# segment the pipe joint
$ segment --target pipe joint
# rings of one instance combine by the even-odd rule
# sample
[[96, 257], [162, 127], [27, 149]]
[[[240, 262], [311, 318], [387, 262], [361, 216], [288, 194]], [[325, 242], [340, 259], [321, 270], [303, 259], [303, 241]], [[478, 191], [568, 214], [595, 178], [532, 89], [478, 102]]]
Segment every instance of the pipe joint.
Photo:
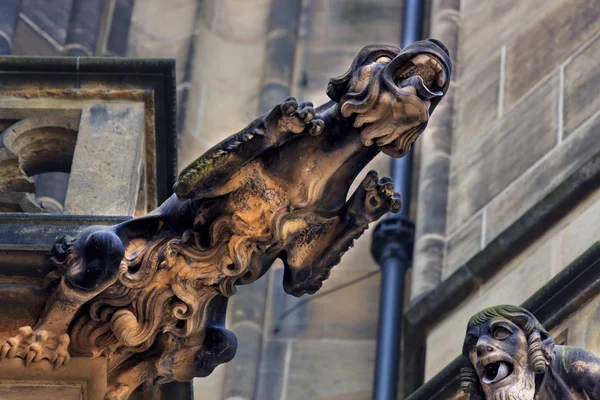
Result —
[[371, 254], [379, 265], [383, 266], [389, 258], [397, 258], [405, 263], [407, 268], [410, 267], [414, 244], [414, 235], [415, 227], [413, 222], [401, 216], [391, 216], [380, 221], [377, 225], [373, 233], [371, 244]]

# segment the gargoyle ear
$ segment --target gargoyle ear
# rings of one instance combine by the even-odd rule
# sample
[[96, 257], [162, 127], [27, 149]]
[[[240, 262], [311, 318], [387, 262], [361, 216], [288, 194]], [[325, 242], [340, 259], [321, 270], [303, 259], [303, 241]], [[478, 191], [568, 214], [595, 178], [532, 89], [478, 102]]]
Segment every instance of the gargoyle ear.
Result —
[[355, 71], [366, 64], [380, 57], [387, 56], [393, 59], [400, 51], [399, 47], [387, 45], [368, 45], [361, 49], [360, 51], [354, 59], [348, 71], [339, 76], [330, 78], [327, 89], [327, 94], [329, 98], [336, 102], [340, 101], [343, 95], [347, 94], [348, 85]]
[[554, 357], [553, 351], [554, 347], [554, 340], [550, 335], [546, 340], [542, 341], [540, 333], [538, 330], [534, 330], [528, 337], [529, 352], [529, 360], [532, 368], [536, 374], [541, 374], [545, 372], [552, 361]]

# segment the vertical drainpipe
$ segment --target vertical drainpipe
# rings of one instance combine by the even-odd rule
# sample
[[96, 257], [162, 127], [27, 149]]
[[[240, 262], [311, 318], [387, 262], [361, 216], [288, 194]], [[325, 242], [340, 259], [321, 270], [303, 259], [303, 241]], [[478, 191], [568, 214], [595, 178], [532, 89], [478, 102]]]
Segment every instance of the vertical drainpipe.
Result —
[[[404, 203], [399, 215], [389, 215], [376, 226], [373, 235], [371, 249], [373, 256], [382, 269], [376, 358], [375, 365], [373, 400], [387, 400], [396, 399], [398, 395], [398, 383], [400, 360], [400, 347], [402, 326], [404, 291], [405, 284], [404, 280], [406, 271], [411, 266], [414, 237], [414, 225], [409, 218], [412, 166], [412, 149], [404, 158], [392, 159], [391, 174], [396, 190], [401, 194]], [[405, 0], [402, 21], [402, 34], [401, 47], [404, 47], [420, 39], [422, 26], [424, 1], [420, 0]]]

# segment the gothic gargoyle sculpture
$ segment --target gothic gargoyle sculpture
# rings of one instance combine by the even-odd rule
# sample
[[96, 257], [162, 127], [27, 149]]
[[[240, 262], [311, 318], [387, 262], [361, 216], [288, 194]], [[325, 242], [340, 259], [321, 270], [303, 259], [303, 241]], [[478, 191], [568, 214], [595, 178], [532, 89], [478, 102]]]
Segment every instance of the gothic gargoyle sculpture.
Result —
[[488, 308], [474, 315], [469, 321], [462, 355], [469, 360], [470, 366], [461, 369], [461, 388], [474, 400], [536, 400], [540, 399], [549, 400], [581, 399], [600, 400], [600, 358], [582, 349], [572, 347], [555, 345], [554, 339], [530, 312], [520, 307], [506, 305]]
[[398, 212], [402, 204], [389, 178], [379, 178], [375, 172], [369, 172], [353, 195], [347, 200], [350, 185], [367, 163], [381, 151], [395, 157], [402, 157], [425, 128], [430, 115], [447, 90], [452, 66], [445, 46], [434, 40], [418, 42], [402, 50], [392, 46], [368, 46], [360, 51], [348, 72], [330, 81], [327, 92], [332, 100], [315, 109], [310, 103], [298, 103], [292, 97], [252, 123], [248, 127], [212, 148], [180, 173], [171, 198], [149, 215], [110, 227], [90, 227], [74, 238], [66, 238], [56, 244], [52, 252], [57, 269], [46, 278], [48, 288], [53, 292], [36, 327], [23, 327], [0, 347], [0, 358], [23, 358], [26, 364], [48, 359], [58, 367], [72, 355], [108, 357], [109, 387], [107, 398], [126, 399], [143, 382], [184, 381], [211, 373], [215, 366], [233, 358], [237, 346], [235, 336], [224, 328], [226, 299], [235, 293], [235, 285], [251, 283], [263, 275], [278, 257], [285, 263], [284, 286], [287, 293], [297, 296], [318, 291], [334, 264], [371, 223], [389, 211]]

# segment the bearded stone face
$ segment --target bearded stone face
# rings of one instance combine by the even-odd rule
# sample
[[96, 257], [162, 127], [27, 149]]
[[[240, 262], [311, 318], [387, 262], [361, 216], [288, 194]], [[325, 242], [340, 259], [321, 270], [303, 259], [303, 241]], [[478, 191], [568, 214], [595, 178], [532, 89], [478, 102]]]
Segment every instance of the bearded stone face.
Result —
[[341, 115], [346, 118], [353, 118], [353, 126], [361, 130], [360, 139], [365, 147], [375, 146], [384, 153], [393, 157], [401, 157], [408, 152], [412, 144], [424, 130], [431, 114], [449, 88], [451, 69], [451, 62], [447, 49], [438, 41], [431, 39], [414, 43], [401, 50], [390, 46], [366, 46], [358, 55], [349, 71], [340, 77], [331, 79], [328, 94], [334, 101], [339, 102]]
[[505, 318], [495, 318], [472, 328], [467, 331], [466, 343], [469, 358], [477, 374], [487, 400], [533, 400], [535, 393], [535, 373], [530, 365], [527, 339], [523, 330]]

